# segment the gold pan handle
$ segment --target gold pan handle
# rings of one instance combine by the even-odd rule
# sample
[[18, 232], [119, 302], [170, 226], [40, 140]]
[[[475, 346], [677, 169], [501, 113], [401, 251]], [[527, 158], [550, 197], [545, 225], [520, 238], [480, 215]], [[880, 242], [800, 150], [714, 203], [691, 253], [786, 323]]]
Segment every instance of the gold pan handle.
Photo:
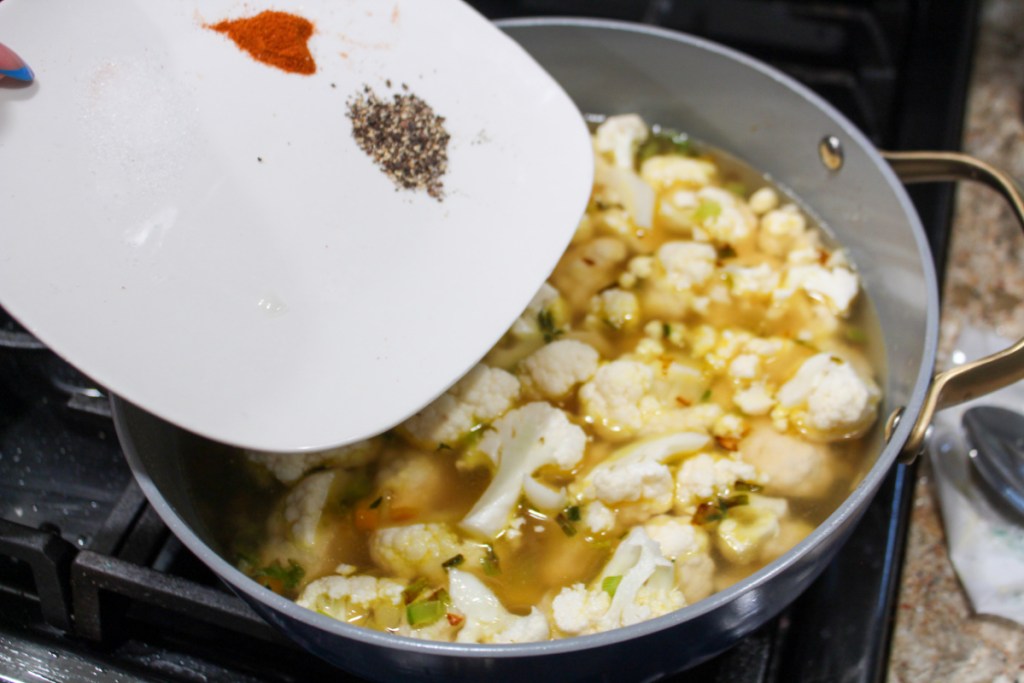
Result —
[[[899, 456], [902, 463], [912, 462], [923, 449], [926, 431], [936, 411], [970, 400], [978, 396], [990, 393], [1024, 378], [1024, 338], [1008, 348], [975, 361], [938, 373], [934, 377], [914, 426]], [[949, 152], [881, 152], [903, 183], [970, 180], [983, 183], [1000, 193], [1010, 205], [1019, 223], [1024, 229], [1024, 199], [1012, 178], [1007, 174], [971, 156]], [[889, 418], [886, 429], [888, 439], [899, 420], [903, 409], [899, 407]]]

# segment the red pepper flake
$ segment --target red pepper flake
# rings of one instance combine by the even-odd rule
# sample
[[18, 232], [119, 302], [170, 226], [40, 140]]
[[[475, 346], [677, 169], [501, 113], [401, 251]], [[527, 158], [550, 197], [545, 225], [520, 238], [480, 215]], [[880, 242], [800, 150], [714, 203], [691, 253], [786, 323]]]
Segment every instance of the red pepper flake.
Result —
[[225, 20], [207, 27], [228, 36], [243, 50], [250, 54], [256, 60], [288, 72], [309, 75], [316, 72], [316, 64], [308, 48], [307, 42], [314, 32], [314, 24], [303, 17], [283, 12], [267, 10], [252, 17], [233, 20]]
[[465, 618], [460, 615], [450, 612], [446, 613], [446, 617], [448, 621], [451, 626], [457, 626], [463, 622]]

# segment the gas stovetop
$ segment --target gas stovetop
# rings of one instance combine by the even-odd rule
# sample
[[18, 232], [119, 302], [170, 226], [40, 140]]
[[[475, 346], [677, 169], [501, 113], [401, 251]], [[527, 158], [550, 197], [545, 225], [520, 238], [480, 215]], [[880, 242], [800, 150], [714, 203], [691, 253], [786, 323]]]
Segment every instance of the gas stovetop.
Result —
[[[145, 501], [122, 457], [102, 389], [51, 353], [0, 311], [0, 679], [20, 681], [296, 681], [352, 679], [287, 643], [232, 594], [173, 537]], [[827, 98], [882, 147], [893, 149], [956, 149], [959, 144], [977, 10], [976, 2], [759, 0], [483, 0], [471, 3], [491, 18], [534, 15], [599, 16], [647, 23], [693, 33], [731, 45], [779, 67]], [[812, 587], [782, 614], [719, 657], [668, 680], [765, 683], [772, 681], [880, 681], [884, 676], [913, 483], [913, 470], [897, 465], [842, 552]], [[911, 189], [940, 272], [944, 263], [952, 203], [951, 189], [936, 186]]]

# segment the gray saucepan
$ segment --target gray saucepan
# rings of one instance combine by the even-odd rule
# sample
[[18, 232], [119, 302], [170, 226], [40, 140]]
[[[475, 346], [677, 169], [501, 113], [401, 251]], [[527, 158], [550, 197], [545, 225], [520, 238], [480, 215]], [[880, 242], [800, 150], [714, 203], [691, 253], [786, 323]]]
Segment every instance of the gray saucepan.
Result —
[[354, 627], [307, 610], [249, 580], [218, 552], [221, 547], [204, 514], [202, 500], [211, 487], [198, 487], [189, 463], [217, 456], [217, 448], [115, 397], [113, 403], [118, 432], [132, 470], [153, 506], [183, 543], [272, 624], [310, 651], [357, 675], [379, 680], [403, 679], [608, 681], [647, 680], [689, 667], [720, 652], [765, 622], [798, 596], [824, 568], [853, 529], [891, 466], [900, 456], [913, 457], [919, 451], [933, 411], [1013, 381], [1024, 375], [1021, 343], [984, 361], [933, 376], [939, 314], [937, 282], [925, 235], [901, 181], [968, 179], [983, 180], [998, 189], [1022, 216], [1024, 206], [1010, 181], [996, 170], [961, 155], [916, 153], [882, 155], [857, 129], [820, 98], [786, 76], [753, 59], [710, 42], [663, 30], [613, 22], [556, 19], [512, 21], [503, 25], [566, 89], [582, 112], [609, 114], [637, 112], [649, 121], [671, 126], [748, 161], [800, 197], [847, 247], [878, 312], [884, 338], [882, 418], [870, 442], [878, 455], [844, 502], [811, 535], [773, 563], [724, 591], [661, 618], [597, 635], [530, 644], [484, 646], [417, 641]]

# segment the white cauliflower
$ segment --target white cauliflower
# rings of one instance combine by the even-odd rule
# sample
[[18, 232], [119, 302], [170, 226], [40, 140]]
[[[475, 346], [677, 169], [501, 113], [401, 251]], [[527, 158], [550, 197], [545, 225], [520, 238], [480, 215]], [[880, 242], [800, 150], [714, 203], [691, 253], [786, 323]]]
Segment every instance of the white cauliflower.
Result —
[[780, 527], [780, 519], [786, 516], [789, 507], [784, 499], [770, 498], [754, 494], [747, 494], [748, 503], [729, 508], [724, 519], [717, 524], [716, 535], [716, 547], [728, 559], [736, 563], [744, 564], [759, 558], [764, 546], [772, 539], [779, 535]]
[[735, 244], [743, 241], [751, 235], [756, 225], [756, 218], [747, 205], [732, 193], [719, 187], [705, 187], [697, 192], [698, 205], [694, 215], [699, 229], [694, 231], [694, 236], [699, 239], [702, 232], [713, 242], [720, 244]]
[[780, 284], [780, 273], [774, 269], [767, 263], [763, 263], [757, 266], [738, 266], [734, 265], [726, 266], [723, 270], [728, 274], [732, 293], [738, 297], [762, 298], [771, 297]]
[[343, 472], [331, 470], [312, 474], [308, 476], [293, 487], [285, 496], [283, 516], [292, 537], [297, 543], [308, 547], [315, 544], [317, 531], [324, 506], [337, 476], [344, 476]]
[[515, 376], [503, 370], [482, 365], [477, 365], [451, 389], [421, 411], [403, 423], [400, 428], [416, 445], [432, 451], [442, 444], [454, 446], [464, 439], [476, 425], [493, 420], [506, 412], [519, 397], [520, 385]]
[[767, 490], [778, 495], [799, 498], [818, 498], [826, 495], [834, 483], [837, 475], [835, 458], [827, 444], [810, 442], [788, 434], [780, 433], [769, 427], [761, 427], [752, 431], [741, 443], [740, 448], [743, 458], [765, 474], [770, 482]]
[[607, 532], [614, 529], [616, 523], [615, 512], [600, 502], [596, 500], [585, 506], [582, 515], [582, 520], [585, 526], [591, 531], [595, 533]]
[[590, 304], [590, 317], [595, 325], [606, 325], [616, 330], [628, 329], [636, 325], [640, 317], [640, 307], [638, 299], [634, 293], [617, 288], [611, 288], [602, 291], [593, 297]]
[[422, 577], [434, 583], [441, 583], [445, 577], [443, 563], [458, 555], [462, 555], [467, 566], [477, 566], [485, 556], [486, 550], [483, 545], [461, 539], [446, 523], [422, 523], [403, 526], [389, 527], [377, 530], [370, 539], [370, 552], [374, 562], [389, 574], [409, 579]]
[[559, 630], [567, 634], [585, 634], [605, 631], [661, 616], [684, 606], [687, 600], [676, 587], [673, 566], [661, 553], [657, 543], [650, 538], [641, 526], [632, 529], [620, 543], [614, 554], [597, 578], [588, 587], [580, 583], [564, 588], [552, 601], [552, 617]]
[[860, 435], [872, 423], [881, 392], [870, 378], [861, 377], [850, 363], [833, 354], [821, 353], [806, 360], [790, 381], [783, 385], [776, 394], [778, 404], [772, 412], [772, 419], [777, 422], [788, 420], [809, 437], [822, 440], [834, 440]]
[[617, 279], [621, 266], [629, 256], [629, 248], [622, 240], [611, 236], [601, 236], [586, 242], [574, 245], [565, 254], [554, 271], [551, 280], [564, 294], [564, 298], [574, 310], [581, 310], [586, 308], [592, 296]]
[[706, 434], [695, 432], [682, 432], [636, 442], [614, 452], [590, 471], [573, 487], [586, 500], [598, 500], [605, 504], [619, 506], [620, 516], [625, 516], [631, 521], [648, 518], [672, 509], [674, 488], [672, 474], [666, 463], [704, 447], [710, 440]]
[[590, 215], [595, 222], [595, 227], [602, 227], [627, 238], [635, 235], [636, 228], [649, 229], [653, 221], [655, 202], [655, 191], [633, 171], [632, 166], [610, 165], [598, 157], [595, 161], [594, 186], [595, 185], [594, 199], [605, 207]]
[[377, 456], [381, 447], [381, 440], [377, 437], [352, 444], [328, 450], [312, 452], [286, 453], [246, 451], [246, 456], [250, 461], [266, 467], [278, 480], [285, 484], [291, 484], [297, 481], [304, 475], [312, 470], [326, 468], [357, 468], [372, 462]]
[[706, 160], [677, 155], [660, 155], [649, 158], [642, 163], [640, 171], [640, 176], [658, 192], [669, 188], [674, 185], [692, 188], [699, 188], [714, 182], [717, 177], [717, 169], [714, 164]]
[[714, 589], [714, 577], [715, 565], [710, 553], [711, 546], [710, 537], [704, 529], [682, 518], [664, 515], [653, 518], [644, 524], [644, 528], [650, 537], [658, 543], [663, 555], [674, 563], [677, 585], [683, 593], [689, 605], [710, 595]]
[[587, 438], [580, 427], [570, 422], [564, 412], [546, 403], [534, 402], [513, 410], [494, 423], [493, 428], [485, 434], [478, 447], [498, 468], [488, 487], [461, 523], [462, 528], [488, 538], [493, 538], [507, 527], [521, 495], [542, 510], [556, 510], [564, 506], [566, 500], [564, 492], [553, 490], [533, 477], [535, 472], [548, 464], [563, 470], [571, 470], [582, 459]]
[[648, 138], [649, 132], [648, 126], [641, 117], [635, 114], [627, 114], [609, 117], [597, 127], [594, 136], [594, 145], [597, 152], [608, 155], [617, 167], [632, 170], [637, 149]]
[[684, 241], [671, 241], [663, 244], [657, 251], [657, 258], [665, 273], [666, 283], [675, 290], [690, 290], [706, 283], [715, 271], [717, 256], [715, 248], [708, 244]]
[[[785, 256], [798, 246], [807, 246], [803, 244], [806, 231], [806, 218], [794, 204], [787, 204], [781, 208], [767, 210], [761, 218], [758, 236], [758, 244], [761, 249], [769, 254], [776, 256]], [[756, 214], [760, 212], [755, 209]]]
[[542, 334], [539, 317], [543, 313], [557, 309], [561, 296], [557, 289], [548, 283], [544, 283], [523, 312], [510, 328], [510, 332], [514, 337], [525, 338]]
[[330, 575], [316, 580], [307, 585], [296, 601], [299, 605], [341, 621], [382, 629], [396, 629], [403, 623], [405, 611], [403, 593], [406, 583], [391, 579], [357, 575], [348, 576]]
[[859, 291], [859, 280], [855, 272], [845, 267], [826, 267], [816, 264], [792, 266], [788, 269], [780, 289], [776, 290], [776, 298], [785, 299], [789, 292], [801, 289], [814, 300], [824, 303], [834, 315], [843, 316], [848, 314], [852, 303]]
[[779, 199], [778, 195], [774, 189], [770, 187], [762, 187], [753, 193], [747, 201], [748, 205], [753, 212], [758, 215], [762, 215], [778, 207]]
[[755, 467], [735, 457], [718, 456], [707, 453], [701, 453], [683, 461], [676, 473], [675, 484], [675, 509], [681, 513], [692, 510], [700, 501], [709, 499], [734, 488], [737, 481], [743, 481], [749, 483], [762, 483], [765, 477], [757, 471]]
[[452, 569], [449, 573], [449, 593], [452, 604], [452, 611], [464, 617], [464, 621], [455, 638], [456, 642], [469, 643], [520, 643], [547, 640], [551, 633], [546, 617], [534, 606], [526, 616], [513, 615], [503, 606], [496, 596], [479, 578], [468, 572]]
[[605, 438], [619, 440], [633, 436], [650, 415], [658, 411], [660, 405], [657, 400], [646, 395], [654, 381], [654, 371], [648, 364], [632, 360], [617, 360], [600, 366], [592, 379], [581, 387], [578, 394], [581, 402], [582, 413], [592, 421], [596, 431]]
[[566, 397], [575, 386], [590, 379], [598, 369], [599, 353], [590, 345], [574, 340], [557, 340], [540, 348], [521, 363], [520, 369], [525, 385], [546, 399], [558, 399]]
[[745, 414], [753, 416], [765, 415], [772, 409], [775, 404], [775, 400], [768, 388], [762, 383], [755, 383], [746, 388], [736, 391], [733, 396], [733, 401]]

